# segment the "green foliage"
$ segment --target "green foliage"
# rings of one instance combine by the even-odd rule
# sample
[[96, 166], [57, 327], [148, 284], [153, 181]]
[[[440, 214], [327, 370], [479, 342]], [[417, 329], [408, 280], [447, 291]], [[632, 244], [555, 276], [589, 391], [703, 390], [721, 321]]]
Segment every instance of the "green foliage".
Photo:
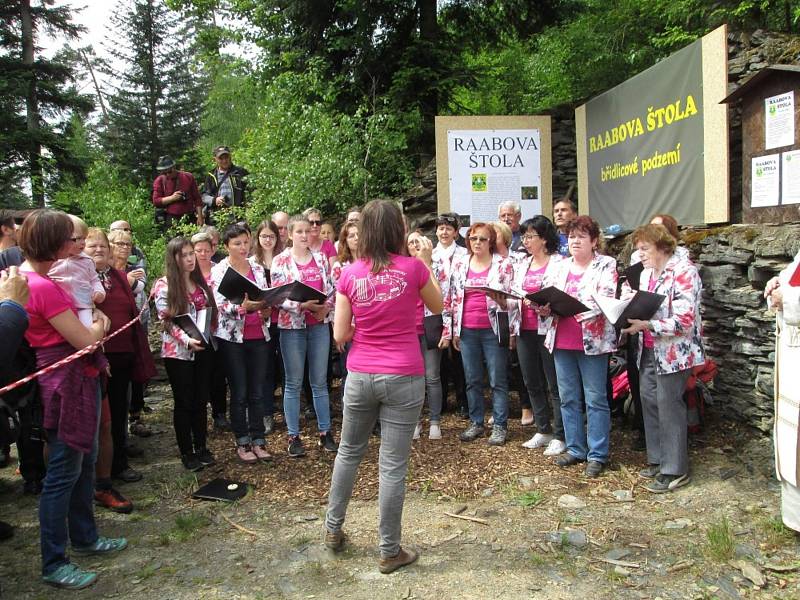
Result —
[[325, 214], [335, 214], [370, 197], [399, 191], [408, 183], [412, 165], [407, 153], [407, 134], [420, 119], [414, 114], [402, 115], [388, 111], [384, 102], [361, 108], [353, 116], [339, 112], [324, 100], [329, 97], [330, 87], [322, 83], [318, 73], [312, 70], [303, 74], [284, 73], [275, 78], [266, 88], [262, 107], [256, 120], [241, 140], [236, 161], [250, 171], [249, 184], [252, 189], [252, 203], [248, 210], [249, 221], [256, 222], [278, 209], [293, 213], [313, 205], [322, 209]]
[[151, 282], [162, 273], [165, 248], [165, 240], [159, 232], [154, 220], [154, 211], [150, 199], [150, 188], [145, 186], [137, 187], [125, 181], [119, 172], [107, 162], [102, 160], [95, 163], [89, 171], [86, 182], [81, 186], [67, 185], [55, 195], [52, 203], [54, 207], [82, 216], [89, 225], [107, 229], [114, 220], [126, 220], [131, 224], [136, 245], [144, 252], [148, 262], [148, 275]]

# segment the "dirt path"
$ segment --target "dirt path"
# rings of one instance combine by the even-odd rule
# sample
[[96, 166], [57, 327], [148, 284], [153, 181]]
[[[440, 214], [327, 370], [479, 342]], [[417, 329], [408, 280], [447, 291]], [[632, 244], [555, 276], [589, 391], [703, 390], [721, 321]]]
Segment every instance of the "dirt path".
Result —
[[[97, 585], [73, 597], [178, 598], [555, 598], [800, 598], [800, 567], [799, 540], [779, 523], [777, 486], [772, 477], [769, 440], [751, 439], [732, 426], [712, 420], [704, 440], [694, 440], [692, 452], [693, 484], [673, 494], [654, 496], [640, 488], [636, 475], [644, 454], [621, 450], [630, 444], [622, 432], [613, 433], [613, 468], [596, 481], [585, 479], [578, 470], [561, 472], [542, 456], [518, 447], [531, 432], [512, 427], [509, 446], [489, 449], [484, 442], [463, 446], [453, 439], [463, 424], [453, 416], [444, 420], [444, 445], [423, 439], [415, 443], [404, 520], [404, 543], [421, 550], [419, 563], [387, 577], [377, 572], [376, 510], [374, 472], [375, 439], [345, 526], [350, 542], [345, 552], [335, 557], [319, 543], [331, 458], [312, 449], [304, 460], [291, 462], [282, 451], [284, 431], [272, 436], [271, 445], [279, 456], [274, 464], [245, 467], [234, 463], [229, 438], [215, 433], [211, 444], [222, 464], [199, 475], [200, 483], [223, 474], [259, 484], [257, 490], [235, 505], [186, 500], [198, 481], [180, 467], [169, 420], [168, 393], [163, 384], [153, 387], [149, 401], [157, 410], [149, 419], [157, 434], [137, 443], [145, 448], [149, 460], [133, 462], [146, 475], [143, 482], [120, 487], [135, 502], [136, 512], [126, 516], [98, 509], [97, 516], [102, 534], [128, 536], [131, 547], [114, 558], [78, 562], [101, 572]], [[15, 537], [1, 545], [0, 581], [6, 598], [48, 598], [66, 596], [39, 583], [37, 500], [21, 495], [21, 480], [10, 467], [0, 472], [1, 518], [18, 526]], [[446, 511], [480, 519], [486, 524], [445, 516]]]

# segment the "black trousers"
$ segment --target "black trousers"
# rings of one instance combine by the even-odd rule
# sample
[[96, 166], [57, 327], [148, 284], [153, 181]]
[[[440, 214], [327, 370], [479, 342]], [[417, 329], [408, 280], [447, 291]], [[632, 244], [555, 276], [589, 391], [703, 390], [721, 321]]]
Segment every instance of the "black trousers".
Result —
[[126, 430], [128, 422], [128, 391], [130, 387], [134, 361], [134, 353], [105, 353], [111, 367], [111, 376], [108, 381], [108, 393], [111, 421], [111, 433], [113, 445], [113, 455], [111, 473], [114, 477], [129, 467], [125, 446], [126, 438]]
[[626, 352], [626, 366], [631, 395], [635, 411], [633, 424], [635, 429], [644, 433], [643, 412], [640, 391], [640, 384], [639, 371], [637, 365], [637, 360], [639, 340], [639, 336], [633, 336], [629, 335], [627, 339]]
[[46, 473], [46, 464], [44, 458], [44, 449], [42, 419], [42, 413], [38, 398], [29, 398], [28, 403], [17, 410], [20, 426], [19, 438], [16, 443], [19, 459], [20, 473], [25, 481], [42, 481]]
[[227, 385], [226, 372], [223, 358], [220, 352], [209, 349], [204, 352], [211, 354], [211, 385], [209, 397], [209, 401], [211, 405], [212, 413], [214, 417], [220, 416], [227, 417]]
[[466, 410], [467, 406], [467, 402], [465, 382], [465, 376], [460, 352], [457, 351], [451, 346], [441, 352], [440, 374], [442, 389], [442, 405], [443, 413], [447, 405], [448, 389], [450, 381], [454, 383], [456, 399], [456, 408], [462, 408]]
[[206, 447], [207, 424], [206, 407], [209, 397], [211, 370], [211, 354], [205, 351], [194, 353], [194, 362], [165, 357], [164, 362], [174, 399], [173, 420], [177, 443], [181, 454], [190, 454]]

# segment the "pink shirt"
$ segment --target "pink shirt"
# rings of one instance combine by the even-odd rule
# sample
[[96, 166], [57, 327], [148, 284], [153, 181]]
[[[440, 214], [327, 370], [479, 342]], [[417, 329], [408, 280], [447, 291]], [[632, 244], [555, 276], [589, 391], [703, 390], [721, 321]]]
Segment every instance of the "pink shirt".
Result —
[[204, 291], [201, 287], [197, 286], [194, 291], [189, 294], [190, 301], [194, 304], [196, 311], [204, 310], [208, 305], [207, 297]]
[[[542, 281], [547, 265], [535, 270], [528, 270], [524, 278], [522, 286], [525, 293], [533, 293], [539, 291], [542, 287]], [[522, 310], [522, 320], [521, 329], [528, 330], [538, 331], [538, 315], [531, 307], [527, 306], [523, 303]]]
[[[645, 348], [652, 349], [654, 346], [654, 340], [652, 334], [649, 330], [643, 330], [643, 347]], [[658, 280], [651, 275], [651, 277], [648, 283], [648, 291], [652, 293]]]
[[334, 243], [326, 239], [325, 239], [318, 250], [314, 250], [314, 252], [318, 252], [323, 254], [329, 259], [337, 257], [338, 253], [334, 244]]
[[[488, 317], [487, 298], [486, 294], [480, 291], [465, 289], [464, 298], [464, 303], [462, 317], [462, 327], [473, 329], [488, 329], [492, 327]], [[483, 271], [477, 272], [469, 268], [465, 285], [468, 286], [485, 286], [487, 282], [490, 267]]]
[[[246, 313], [244, 319], [243, 340], [264, 340], [264, 333], [262, 327], [262, 318], [259, 312], [257, 310], [256, 312]], [[254, 282], [256, 281], [255, 276], [252, 269], [248, 269], [247, 278]]]
[[[558, 320], [555, 343], [555, 349], [584, 351], [582, 329], [581, 324], [577, 322], [574, 316], [569, 317], [560, 317]], [[583, 273], [577, 274], [570, 272], [568, 275], [564, 292], [577, 298]]]
[[[295, 261], [297, 267], [300, 275], [300, 281], [313, 288], [319, 291], [323, 290], [322, 274], [313, 257], [307, 264], [301, 265]], [[309, 311], [305, 311], [305, 316], [306, 326], [312, 326], [322, 323]]]
[[417, 310], [415, 323], [416, 327], [416, 331], [418, 335], [424, 335], [424, 304], [421, 298], [417, 301]]
[[50, 279], [31, 271], [19, 271], [27, 276], [30, 293], [29, 301], [25, 307], [29, 317], [29, 326], [24, 335], [32, 348], [40, 348], [54, 346], [67, 342], [48, 321], [67, 310], [75, 311], [72, 300], [66, 292]]
[[416, 258], [393, 255], [391, 265], [377, 274], [370, 273], [370, 262], [359, 260], [344, 269], [336, 290], [349, 299], [355, 320], [355, 332], [347, 360], [348, 371], [379, 374], [424, 375], [425, 370], [415, 326], [411, 326], [415, 321], [420, 290], [427, 284], [430, 274], [424, 263]]

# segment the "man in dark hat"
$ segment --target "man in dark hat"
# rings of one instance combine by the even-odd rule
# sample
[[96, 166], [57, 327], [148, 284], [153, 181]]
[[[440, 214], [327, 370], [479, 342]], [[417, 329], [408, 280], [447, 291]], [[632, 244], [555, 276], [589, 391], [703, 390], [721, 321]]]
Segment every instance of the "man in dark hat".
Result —
[[199, 226], [204, 225], [203, 214], [203, 205], [195, 179], [191, 173], [178, 170], [175, 161], [169, 156], [160, 156], [157, 166], [158, 175], [153, 184], [152, 202], [157, 209], [164, 209], [164, 226], [166, 230], [176, 221], [191, 223], [195, 222]]
[[224, 145], [214, 148], [213, 157], [216, 167], [206, 175], [202, 198], [206, 208], [206, 213], [209, 222], [214, 223], [213, 214], [218, 209], [235, 206], [244, 206], [245, 200], [247, 170], [241, 167], [233, 165], [229, 147]]

